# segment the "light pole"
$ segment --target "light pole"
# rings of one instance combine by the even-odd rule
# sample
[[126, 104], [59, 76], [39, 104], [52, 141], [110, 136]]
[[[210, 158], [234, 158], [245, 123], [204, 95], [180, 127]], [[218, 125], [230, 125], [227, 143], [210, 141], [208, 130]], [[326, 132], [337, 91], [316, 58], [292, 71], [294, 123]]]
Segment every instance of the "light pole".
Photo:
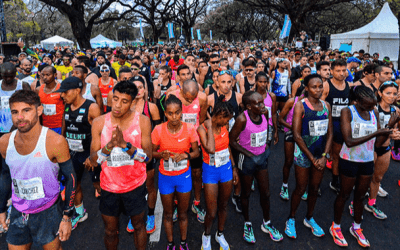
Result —
[[0, 20], [1, 36], [1, 42], [5, 42], [7, 41], [6, 30], [5, 20], [4, 15], [4, 11], [3, 0], [0, 0]]

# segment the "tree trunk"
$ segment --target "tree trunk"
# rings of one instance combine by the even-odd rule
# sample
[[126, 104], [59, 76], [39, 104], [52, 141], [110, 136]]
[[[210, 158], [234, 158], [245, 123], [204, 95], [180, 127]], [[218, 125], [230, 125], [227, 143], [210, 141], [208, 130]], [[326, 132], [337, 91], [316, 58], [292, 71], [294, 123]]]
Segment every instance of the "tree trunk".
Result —
[[70, 19], [72, 31], [80, 47], [80, 49], [92, 49], [90, 42], [91, 35], [92, 31], [92, 28], [87, 27], [86, 28], [84, 19], [76, 16], [69, 16], [69, 21]]

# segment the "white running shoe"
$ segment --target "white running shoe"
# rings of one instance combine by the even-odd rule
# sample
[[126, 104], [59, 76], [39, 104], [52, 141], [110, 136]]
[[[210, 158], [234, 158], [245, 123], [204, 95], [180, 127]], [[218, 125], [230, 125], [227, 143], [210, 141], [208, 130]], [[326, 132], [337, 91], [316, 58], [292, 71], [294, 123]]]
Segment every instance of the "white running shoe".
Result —
[[203, 232], [202, 239], [202, 245], [201, 250], [211, 250], [211, 236], [205, 236]]
[[226, 240], [224, 236], [224, 234], [223, 234], [220, 236], [218, 236], [218, 232], [216, 232], [215, 239], [220, 245], [220, 250], [230, 250], [230, 247]]
[[379, 186], [378, 195], [378, 196], [383, 197], [387, 197], [388, 196], [388, 192], [384, 190], [381, 186]]

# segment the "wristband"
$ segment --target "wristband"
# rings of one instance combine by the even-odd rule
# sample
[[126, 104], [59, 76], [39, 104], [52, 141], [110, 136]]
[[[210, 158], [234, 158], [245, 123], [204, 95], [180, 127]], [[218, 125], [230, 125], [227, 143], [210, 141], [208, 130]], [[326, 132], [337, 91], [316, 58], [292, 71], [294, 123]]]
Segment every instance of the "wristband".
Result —
[[73, 220], [70, 218], [66, 219], [64, 218], [63, 217], [61, 221], [64, 222], [70, 222]]
[[107, 144], [106, 143], [105, 148], [109, 153], [110, 151], [111, 153], [112, 149], [111, 150], [107, 148]]
[[191, 157], [189, 153], [187, 152], [184, 153], [189, 157], [186, 159], [191, 160]]
[[132, 155], [131, 158], [132, 159], [136, 160], [140, 162], [144, 162], [149, 160], [149, 158], [148, 158], [146, 153], [141, 149], [139, 148], [137, 148]]

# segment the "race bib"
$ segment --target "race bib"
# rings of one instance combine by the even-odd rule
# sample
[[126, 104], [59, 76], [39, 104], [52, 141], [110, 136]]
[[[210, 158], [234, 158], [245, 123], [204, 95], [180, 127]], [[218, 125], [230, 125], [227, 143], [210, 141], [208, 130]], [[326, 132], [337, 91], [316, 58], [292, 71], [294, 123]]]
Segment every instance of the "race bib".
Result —
[[195, 125], [196, 125], [197, 118], [197, 114], [195, 113], [184, 113], [186, 114], [182, 114], [182, 121], [188, 123]]
[[288, 79], [287, 77], [281, 77], [279, 80], [279, 85], [287, 85]]
[[341, 110], [344, 108], [349, 107], [346, 105], [332, 105], [332, 117], [340, 117], [341, 113]]
[[226, 164], [229, 162], [230, 153], [228, 148], [217, 152], [215, 152], [215, 167], [217, 168]]
[[103, 105], [106, 106], [107, 106], [107, 97], [103, 97], [102, 100], [103, 98]]
[[251, 147], [260, 147], [266, 144], [268, 133], [268, 128], [267, 130], [257, 133], [252, 133], [251, 136]]
[[1, 96], [1, 109], [10, 109], [9, 104], [9, 100], [10, 96]]
[[383, 128], [387, 125], [390, 119], [390, 115], [386, 115], [383, 113], [379, 113], [379, 117], [380, 127]]
[[170, 157], [168, 161], [164, 161], [164, 167], [165, 171], [180, 171], [185, 169], [186, 168], [187, 168], [188, 163], [186, 159], [183, 160], [179, 162], [176, 162], [171, 158]]
[[56, 104], [43, 104], [44, 109], [43, 111], [44, 115], [50, 116], [52, 115], [56, 115]]
[[315, 121], [309, 121], [309, 126], [310, 136], [323, 136], [327, 133], [329, 120], [327, 119], [323, 120]]
[[352, 134], [353, 138], [358, 138], [367, 136], [373, 133], [377, 130], [376, 126], [372, 124], [359, 123], [355, 122], [353, 127]]
[[268, 117], [269, 119], [273, 117], [272, 116], [271, 113], [272, 115], [271, 111], [271, 107], [266, 106], [266, 107], [268, 111]]
[[37, 200], [45, 197], [43, 186], [42, 179], [41, 177], [37, 177], [27, 180], [21, 180], [13, 179], [12, 182], [13, 180], [14, 191], [15, 195], [21, 199], [30, 200]]
[[109, 167], [113, 167], [130, 166], [134, 165], [134, 160], [130, 158], [132, 157], [121, 149], [123, 148], [117, 147], [113, 149], [110, 155], [107, 159], [107, 164]]
[[84, 151], [83, 147], [82, 140], [78, 140], [74, 139], [66, 138], [68, 142], [69, 148], [71, 150], [77, 152], [82, 152]]

